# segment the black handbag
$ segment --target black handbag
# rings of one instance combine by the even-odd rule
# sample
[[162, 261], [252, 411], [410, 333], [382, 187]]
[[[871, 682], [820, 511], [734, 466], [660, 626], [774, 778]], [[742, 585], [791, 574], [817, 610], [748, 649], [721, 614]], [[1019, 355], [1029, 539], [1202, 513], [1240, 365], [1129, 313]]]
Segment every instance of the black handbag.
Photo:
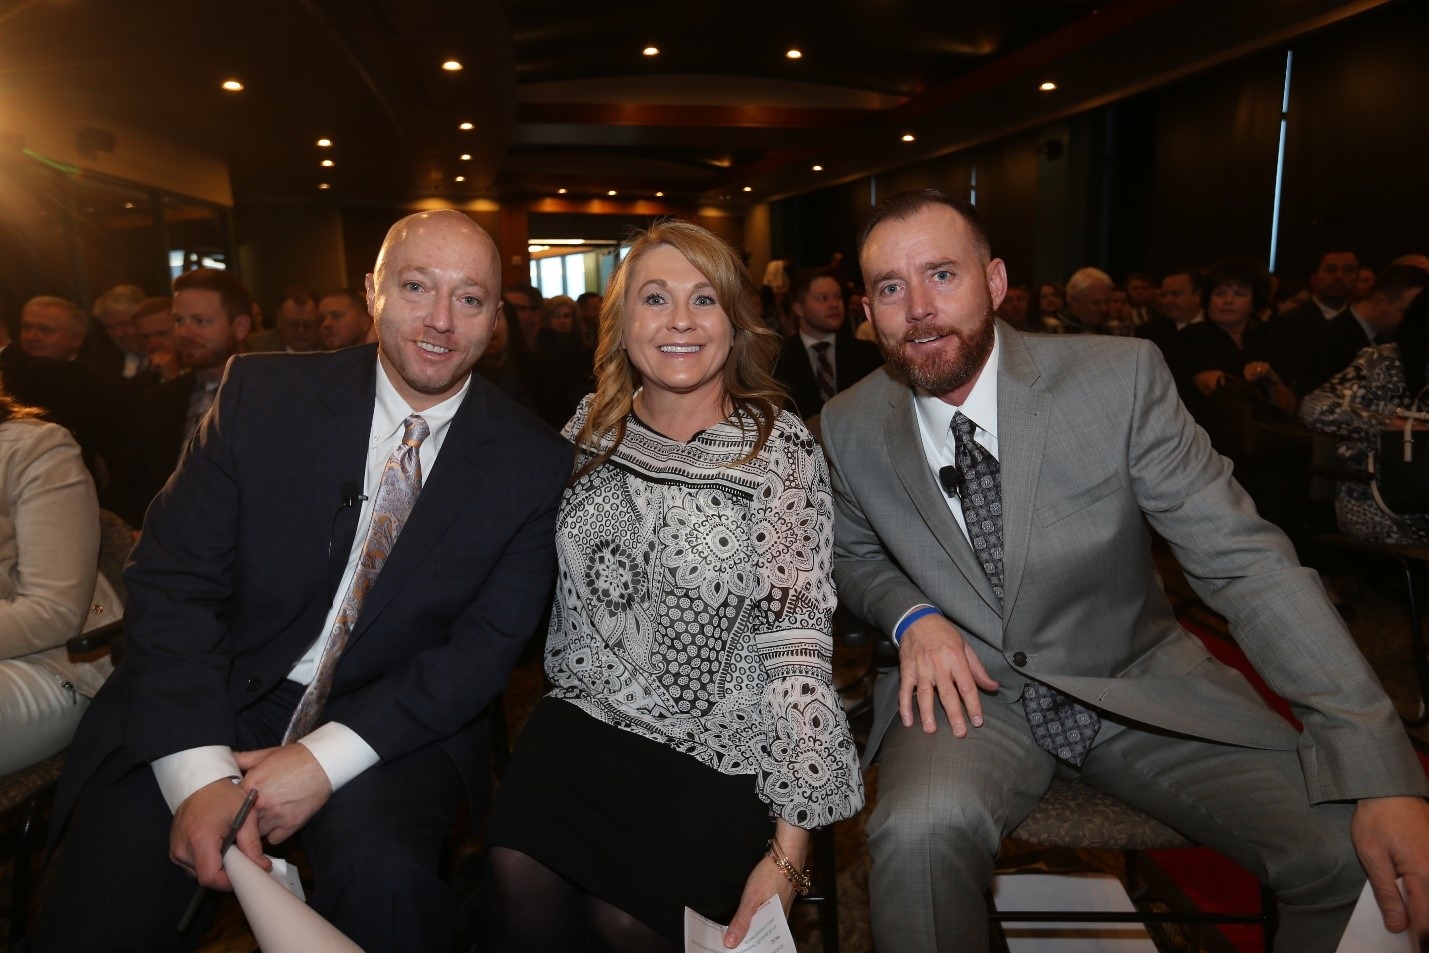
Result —
[[1404, 425], [1381, 431], [1378, 448], [1370, 453], [1366, 465], [1372, 493], [1377, 505], [1390, 517], [1429, 515], [1429, 428], [1429, 412], [1398, 410], [1395, 416], [1404, 418]]

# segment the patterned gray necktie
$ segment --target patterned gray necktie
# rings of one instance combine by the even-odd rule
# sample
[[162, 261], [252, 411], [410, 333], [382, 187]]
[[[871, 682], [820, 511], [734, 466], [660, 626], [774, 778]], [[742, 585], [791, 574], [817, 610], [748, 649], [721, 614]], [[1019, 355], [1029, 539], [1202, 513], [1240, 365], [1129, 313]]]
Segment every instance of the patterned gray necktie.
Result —
[[828, 353], [831, 344], [826, 341], [815, 342], [811, 347], [815, 353], [817, 366], [817, 377], [821, 400], [826, 403], [836, 394], [836, 382], [832, 365]]
[[366, 597], [392, 549], [416, 501], [422, 485], [419, 448], [430, 432], [429, 426], [419, 414], [405, 418], [403, 439], [386, 461], [374, 501], [371, 521], [351, 582], [338, 611], [328, 640], [320, 656], [314, 676], [301, 697], [283, 737], [283, 745], [304, 738], [316, 727], [331, 689], [335, 670]]
[[[973, 548], [1000, 602], [1003, 598], [1003, 528], [999, 462], [973, 439], [974, 423], [959, 410], [953, 418], [952, 429], [956, 437], [955, 458], [962, 479], [960, 495], [964, 517]], [[1078, 768], [1085, 760], [1100, 726], [1099, 716], [1090, 709], [1050, 686], [1028, 678], [1022, 696], [1025, 713], [1037, 744], [1053, 755]]]

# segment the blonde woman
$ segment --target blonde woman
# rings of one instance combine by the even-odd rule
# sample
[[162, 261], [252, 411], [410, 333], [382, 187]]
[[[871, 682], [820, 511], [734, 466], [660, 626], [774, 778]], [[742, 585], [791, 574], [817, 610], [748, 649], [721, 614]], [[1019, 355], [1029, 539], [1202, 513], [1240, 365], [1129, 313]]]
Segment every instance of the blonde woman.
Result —
[[832, 504], [822, 452], [797, 417], [779, 411], [784, 396], [770, 374], [780, 342], [760, 319], [755, 292], [736, 252], [714, 234], [688, 223], [668, 220], [636, 236], [604, 299], [596, 361], [597, 388], [564, 429], [577, 446], [577, 466], [558, 519], [559, 578], [546, 651], [546, 673], [553, 687], [527, 724], [498, 795], [490, 827], [491, 936], [495, 950], [680, 950], [685, 905], [730, 926], [725, 942], [739, 942], [756, 907], [777, 894], [786, 909], [806, 886], [809, 830], [855, 814], [863, 800], [856, 750], [830, 680]]

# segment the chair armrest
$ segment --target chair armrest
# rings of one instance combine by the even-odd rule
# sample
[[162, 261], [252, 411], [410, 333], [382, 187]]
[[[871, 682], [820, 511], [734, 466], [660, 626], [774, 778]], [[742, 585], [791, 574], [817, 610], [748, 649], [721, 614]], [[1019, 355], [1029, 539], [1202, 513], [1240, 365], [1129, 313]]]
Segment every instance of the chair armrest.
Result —
[[66, 645], [68, 651], [71, 656], [79, 656], [86, 655], [104, 648], [123, 633], [123, 619], [118, 619], [103, 625], [79, 634], [67, 640]]

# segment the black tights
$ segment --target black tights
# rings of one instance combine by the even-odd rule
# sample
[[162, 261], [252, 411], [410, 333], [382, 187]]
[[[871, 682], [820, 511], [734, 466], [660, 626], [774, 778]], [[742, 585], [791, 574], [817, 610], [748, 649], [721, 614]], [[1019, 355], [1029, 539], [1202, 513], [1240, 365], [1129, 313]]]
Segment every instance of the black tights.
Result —
[[492, 953], [546, 953], [556, 950], [582, 953], [679, 953], [681, 946], [620, 909], [584, 891], [528, 855], [509, 848], [492, 847], [485, 859], [483, 916], [487, 942]]

